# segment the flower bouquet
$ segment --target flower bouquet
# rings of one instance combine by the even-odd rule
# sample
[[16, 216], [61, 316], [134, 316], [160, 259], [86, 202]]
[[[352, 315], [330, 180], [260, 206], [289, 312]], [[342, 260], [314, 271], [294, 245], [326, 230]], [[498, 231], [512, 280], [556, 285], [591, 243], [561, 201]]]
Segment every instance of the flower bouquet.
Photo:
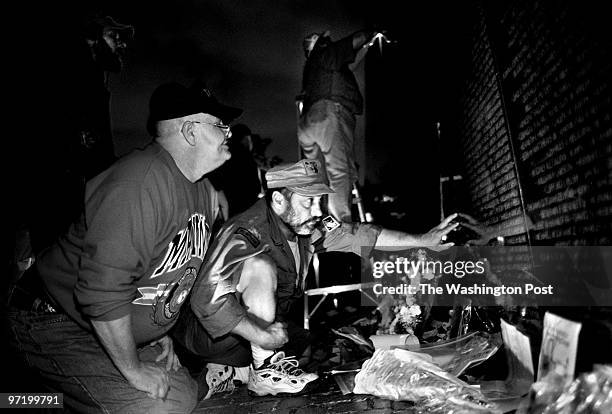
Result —
[[[381, 313], [381, 318], [377, 332], [378, 335], [402, 335], [409, 334], [412, 343], [418, 344], [424, 323], [428, 318], [432, 299], [422, 295], [418, 289], [421, 283], [435, 284], [440, 275], [433, 273], [431, 268], [424, 266], [409, 266], [410, 271], [397, 276], [397, 280], [391, 283], [410, 285], [415, 288], [416, 294], [409, 293], [392, 295], [388, 295], [380, 302], [379, 309]], [[414, 249], [408, 252], [406, 259], [411, 263], [428, 261], [428, 252], [424, 249]], [[389, 260], [396, 260], [397, 257], [390, 256]]]

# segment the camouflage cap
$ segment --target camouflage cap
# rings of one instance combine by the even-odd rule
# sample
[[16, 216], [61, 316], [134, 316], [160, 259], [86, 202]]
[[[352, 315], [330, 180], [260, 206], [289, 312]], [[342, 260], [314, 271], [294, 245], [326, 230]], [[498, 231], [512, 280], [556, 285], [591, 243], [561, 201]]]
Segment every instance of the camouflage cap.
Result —
[[266, 172], [265, 176], [268, 189], [283, 188], [287, 188], [297, 194], [309, 197], [319, 195], [335, 193], [328, 185], [326, 173], [320, 162], [316, 160], [303, 159], [294, 164], [286, 164], [275, 167]]

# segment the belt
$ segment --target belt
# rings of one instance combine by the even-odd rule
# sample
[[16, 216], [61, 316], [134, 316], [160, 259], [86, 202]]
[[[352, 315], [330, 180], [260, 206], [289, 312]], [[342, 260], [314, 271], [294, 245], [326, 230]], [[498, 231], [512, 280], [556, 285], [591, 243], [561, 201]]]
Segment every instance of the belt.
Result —
[[[28, 269], [13, 288], [8, 301], [8, 306], [21, 310], [31, 312], [47, 314], [51, 314], [60, 313], [59, 310], [47, 296], [42, 289], [40, 280], [35, 272]], [[35, 291], [38, 293], [33, 293]]]

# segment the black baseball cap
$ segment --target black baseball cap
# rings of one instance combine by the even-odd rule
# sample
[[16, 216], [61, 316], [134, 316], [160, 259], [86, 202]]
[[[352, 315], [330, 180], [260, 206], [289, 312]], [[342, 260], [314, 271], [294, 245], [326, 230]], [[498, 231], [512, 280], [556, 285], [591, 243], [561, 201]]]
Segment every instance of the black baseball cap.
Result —
[[161, 85], [154, 91], [151, 97], [149, 105], [149, 115], [147, 123], [147, 130], [153, 135], [155, 122], [178, 118], [198, 113], [204, 113], [212, 115], [220, 119], [227, 124], [242, 114], [243, 110], [241, 109], [224, 105], [218, 102], [209, 89], [205, 88], [202, 82], [196, 82], [190, 87], [186, 87], [176, 82], [170, 82]]
[[134, 39], [135, 30], [132, 25], [120, 23], [111, 16], [104, 16], [99, 14], [87, 16], [82, 23], [82, 32], [85, 37], [89, 39], [95, 39], [104, 33], [105, 30], [114, 30], [122, 34], [124, 40], [128, 41]]

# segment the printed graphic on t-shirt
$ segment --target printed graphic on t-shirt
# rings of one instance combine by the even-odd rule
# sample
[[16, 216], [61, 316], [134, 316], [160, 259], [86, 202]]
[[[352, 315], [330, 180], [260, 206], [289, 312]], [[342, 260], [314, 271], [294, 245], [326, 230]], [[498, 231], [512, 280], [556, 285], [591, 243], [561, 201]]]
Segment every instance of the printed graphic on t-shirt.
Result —
[[[131, 302], [136, 305], [151, 306], [152, 310], [151, 317], [155, 324], [162, 326], [168, 324], [177, 316], [181, 306], [185, 301], [197, 277], [198, 268], [191, 265], [175, 275], [165, 277], [173, 277], [172, 281], [148, 286], [138, 287], [139, 297]], [[169, 244], [164, 258], [151, 275], [149, 279], [155, 279], [159, 277], [176, 271], [193, 259], [200, 259], [194, 261], [200, 264], [208, 247], [209, 227], [203, 214], [196, 213], [189, 218], [187, 226], [178, 233]]]
[[164, 325], [171, 321], [176, 316], [194, 284], [197, 274], [196, 268], [192, 267], [188, 267], [183, 275], [177, 282], [172, 284], [164, 291], [162, 295], [158, 297], [154, 307], [153, 320], [157, 325]]
[[187, 227], [178, 232], [169, 245], [164, 259], [152, 274], [150, 278], [153, 279], [169, 272], [176, 270], [188, 262], [192, 257], [196, 257], [202, 260], [207, 249], [209, 229], [203, 214], [196, 213], [190, 217]]
[[197, 276], [197, 268], [190, 266], [185, 271], [182, 277], [178, 280], [169, 284], [161, 283], [151, 287], [141, 287], [137, 289], [142, 296], [132, 302], [132, 304], [153, 306], [152, 320], [158, 325], [165, 325], [171, 321], [177, 314], [188, 295], [194, 283]]

